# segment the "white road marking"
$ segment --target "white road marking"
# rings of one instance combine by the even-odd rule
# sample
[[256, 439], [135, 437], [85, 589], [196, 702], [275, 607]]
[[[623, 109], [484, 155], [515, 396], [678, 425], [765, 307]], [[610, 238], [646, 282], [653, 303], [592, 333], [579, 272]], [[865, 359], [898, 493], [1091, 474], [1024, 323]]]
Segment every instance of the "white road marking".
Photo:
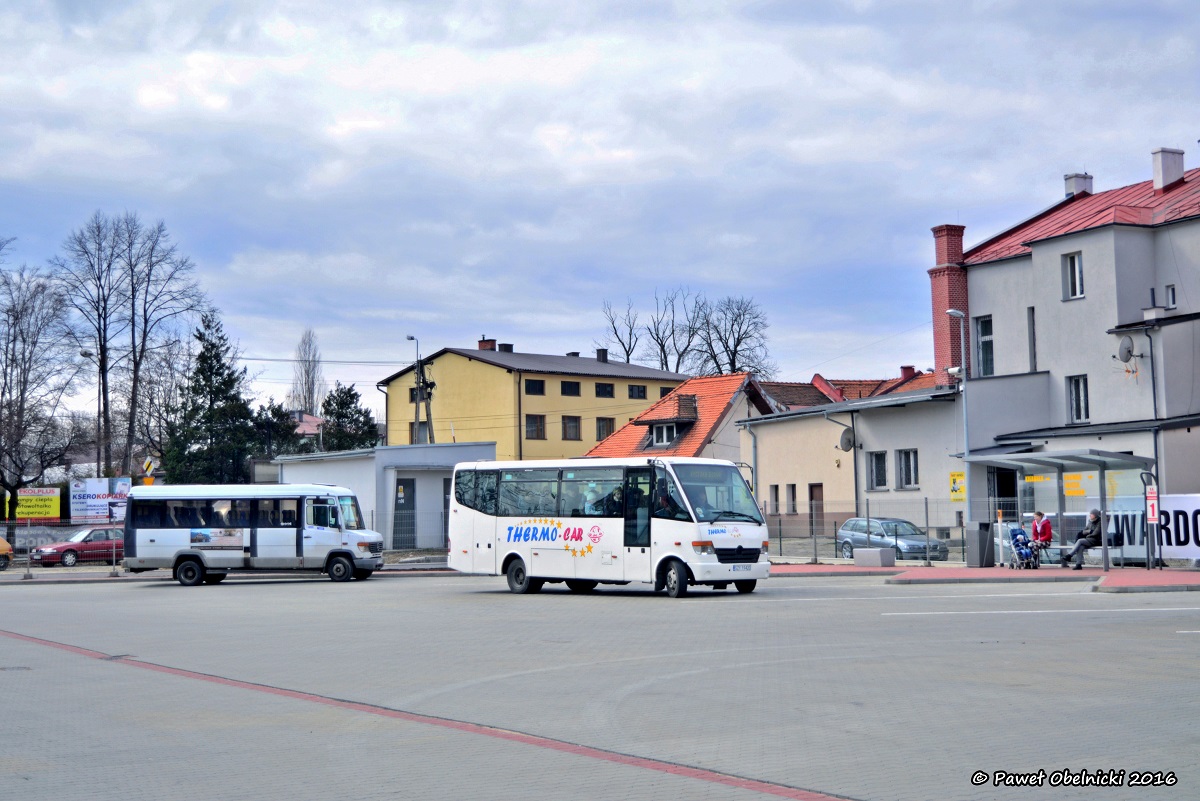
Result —
[[1185, 611], [1200, 611], [1200, 607], [1181, 607], [1177, 608], [1138, 608], [1116, 609], [1098, 609], [1094, 610], [1084, 609], [1054, 610], [1045, 609], [1041, 610], [996, 610], [962, 611], [899, 612], [883, 612], [880, 616], [924, 616], [947, 615], [984, 615], [1023, 614], [1069, 614], [1073, 613], [1106, 614], [1125, 612], [1162, 612]]
[[[777, 603], [827, 601], [861, 601], [894, 600], [998, 598], [1055, 597], [1103, 597], [1090, 591], [1085, 592], [1072, 589], [1054, 593], [1024, 593], [980, 594], [896, 596], [846, 597], [831, 596], [786, 598], [744, 598], [737, 600], [738, 604], [757, 603]], [[696, 599], [679, 601], [683, 604], [696, 603], [710, 603], [710, 601]]]

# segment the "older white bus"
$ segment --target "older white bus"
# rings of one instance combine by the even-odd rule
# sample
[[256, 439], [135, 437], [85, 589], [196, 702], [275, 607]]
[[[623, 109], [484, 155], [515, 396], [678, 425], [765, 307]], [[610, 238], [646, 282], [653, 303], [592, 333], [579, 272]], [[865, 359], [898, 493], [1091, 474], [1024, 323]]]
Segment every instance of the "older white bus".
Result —
[[220, 583], [231, 570], [306, 570], [326, 573], [333, 581], [364, 580], [383, 565], [383, 541], [380, 534], [366, 529], [356, 496], [347, 488], [325, 485], [283, 485], [179, 485], [134, 487], [129, 493], [124, 533], [124, 566], [133, 573], [160, 568], [171, 568], [175, 579], [185, 586]]
[[769, 573], [767, 530], [749, 487], [735, 464], [719, 460], [667, 457], [655, 459], [577, 459], [573, 460], [463, 463], [456, 466], [449, 524], [449, 567], [465, 573], [505, 575], [514, 593], [538, 592], [545, 583], [563, 582], [573, 591], [590, 591], [600, 584], [646, 583], [675, 597], [683, 596], [691, 585], [708, 585], [721, 590], [733, 584], [739, 592], [751, 592]]

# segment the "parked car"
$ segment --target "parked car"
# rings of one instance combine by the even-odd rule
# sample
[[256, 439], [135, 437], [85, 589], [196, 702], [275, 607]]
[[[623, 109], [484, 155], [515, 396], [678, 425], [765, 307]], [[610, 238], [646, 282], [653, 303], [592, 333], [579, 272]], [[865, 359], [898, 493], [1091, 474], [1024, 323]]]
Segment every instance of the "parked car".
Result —
[[[836, 534], [836, 547], [841, 556], [848, 559], [853, 557], [854, 549], [860, 547], [885, 548], [890, 547], [895, 550], [897, 559], [926, 559], [926, 533], [911, 522], [896, 518], [870, 518], [870, 537], [868, 537], [867, 518], [852, 518], [845, 521]], [[935, 538], [929, 538], [929, 560], [948, 561], [949, 549], [945, 543]]]
[[30, 555], [31, 563], [46, 566], [60, 565], [70, 567], [82, 561], [119, 562], [123, 557], [123, 529], [115, 527], [95, 527], [80, 530], [67, 540], [36, 548]]
[[0, 534], [0, 571], [7, 569], [11, 563], [13, 550], [12, 545]]

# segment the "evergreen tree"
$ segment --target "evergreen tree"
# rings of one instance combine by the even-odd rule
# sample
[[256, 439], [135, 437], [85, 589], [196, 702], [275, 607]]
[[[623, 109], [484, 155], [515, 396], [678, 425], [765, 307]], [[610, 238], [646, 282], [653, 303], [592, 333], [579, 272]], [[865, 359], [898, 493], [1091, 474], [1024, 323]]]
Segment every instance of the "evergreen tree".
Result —
[[296, 429], [297, 425], [290, 412], [281, 404], [275, 402], [272, 397], [266, 405], [260, 405], [252, 418], [256, 433], [254, 453], [257, 457], [272, 458], [278, 455], [297, 453], [300, 449], [300, 438]]
[[373, 447], [378, 441], [378, 431], [370, 411], [361, 405], [359, 393], [355, 390], [354, 385], [344, 386], [336, 381], [334, 389], [329, 392], [322, 403], [321, 414], [325, 421], [322, 436], [324, 451], [350, 450]]
[[235, 367], [236, 355], [216, 314], [210, 311], [202, 315], [201, 324], [194, 334], [199, 349], [176, 415], [168, 424], [167, 440], [163, 455], [163, 465], [171, 483], [247, 483], [250, 477], [247, 460], [253, 450], [256, 437], [250, 405], [245, 397], [246, 371]]

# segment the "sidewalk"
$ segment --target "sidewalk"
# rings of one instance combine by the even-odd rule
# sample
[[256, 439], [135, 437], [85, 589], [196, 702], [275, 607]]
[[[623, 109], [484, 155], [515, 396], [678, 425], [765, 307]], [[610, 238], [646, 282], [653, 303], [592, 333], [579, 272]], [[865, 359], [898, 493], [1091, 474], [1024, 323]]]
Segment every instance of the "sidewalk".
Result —
[[936, 563], [928, 568], [917, 562], [910, 566], [901, 564], [893, 568], [860, 567], [846, 561], [832, 560], [816, 565], [801, 563], [782, 563], [773, 560], [771, 577], [886, 576], [886, 584], [1013, 583], [1092, 582], [1094, 592], [1137, 592], [1200, 591], [1200, 571], [1189, 568], [1169, 568], [1150, 570], [1142, 568], [1111, 568], [1107, 574], [1100, 567], [1086, 567], [1079, 571], [1064, 569], [1057, 565], [1048, 565], [1036, 570], [1011, 570], [1006, 567], [968, 568], [959, 563]]

